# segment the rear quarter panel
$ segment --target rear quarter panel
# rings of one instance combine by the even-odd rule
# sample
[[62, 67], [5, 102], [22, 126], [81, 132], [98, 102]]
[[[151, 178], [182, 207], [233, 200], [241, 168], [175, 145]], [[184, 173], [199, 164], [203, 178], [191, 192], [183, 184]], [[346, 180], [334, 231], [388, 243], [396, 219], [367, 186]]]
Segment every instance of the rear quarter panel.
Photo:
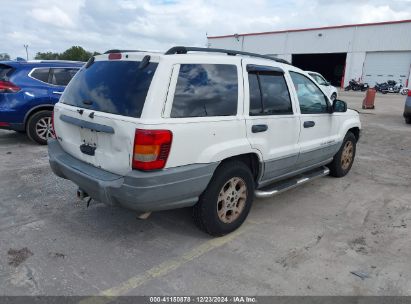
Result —
[[[217, 162], [233, 156], [253, 152], [257, 153], [261, 159], [260, 154], [252, 149], [246, 135], [244, 112], [243, 78], [240, 58], [221, 56], [221, 58], [191, 55], [187, 56], [172, 55], [162, 57], [146, 101], [139, 127], [147, 129], [164, 129], [171, 130], [173, 134], [172, 145], [166, 168], [198, 163], [208, 163]], [[203, 64], [232, 64], [237, 66], [238, 82], [238, 93], [237, 116], [204, 117], [170, 118], [171, 111], [178, 74], [179, 65], [184, 63]], [[157, 91], [151, 88], [158, 88]], [[164, 83], [169, 84], [164, 87]]]

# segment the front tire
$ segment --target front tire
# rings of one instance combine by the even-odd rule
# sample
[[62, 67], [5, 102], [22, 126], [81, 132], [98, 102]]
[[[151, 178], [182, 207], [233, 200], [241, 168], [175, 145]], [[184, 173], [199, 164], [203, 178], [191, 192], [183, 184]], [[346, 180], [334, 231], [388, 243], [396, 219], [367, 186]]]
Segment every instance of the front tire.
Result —
[[406, 124], [411, 124], [411, 117], [405, 117], [405, 120]]
[[35, 142], [42, 145], [46, 145], [48, 140], [52, 135], [52, 123], [51, 121], [52, 111], [48, 110], [42, 110], [32, 115], [27, 122], [27, 126], [26, 131], [29, 138], [30, 139]]
[[342, 177], [346, 175], [350, 170], [354, 161], [355, 156], [356, 152], [356, 142], [357, 142], [356, 138], [352, 132], [347, 132], [347, 133], [344, 139], [341, 147], [335, 155], [333, 160], [328, 166], [330, 170], [330, 175], [336, 177]]
[[198, 202], [193, 208], [193, 218], [196, 225], [205, 232], [213, 236], [222, 236], [236, 230], [245, 220], [248, 214], [252, 204], [254, 196], [254, 182], [252, 174], [247, 165], [240, 161], [230, 161], [222, 164], [218, 167], [206, 189], [200, 197]]
[[337, 94], [335, 93], [334, 92], [331, 96], [331, 101], [335, 101], [333, 100], [337, 99]]

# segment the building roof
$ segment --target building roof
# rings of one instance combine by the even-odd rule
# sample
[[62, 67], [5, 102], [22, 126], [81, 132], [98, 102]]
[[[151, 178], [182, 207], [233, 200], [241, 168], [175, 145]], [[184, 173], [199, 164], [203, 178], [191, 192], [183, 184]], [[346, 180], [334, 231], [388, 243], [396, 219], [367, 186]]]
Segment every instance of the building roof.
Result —
[[406, 20], [393, 21], [379, 22], [370, 23], [354, 24], [350, 24], [344, 25], [330, 26], [311, 28], [296, 29], [284, 30], [274, 31], [262, 32], [250, 33], [236, 34], [216, 36], [209, 36], [206, 38], [213, 39], [243, 36], [250, 36], [270, 34], [284, 33], [295, 32], [311, 31], [316, 30], [321, 30], [334, 29], [354, 27], [372, 26], [379, 25], [395, 24], [404, 23], [411, 23], [411, 19]]

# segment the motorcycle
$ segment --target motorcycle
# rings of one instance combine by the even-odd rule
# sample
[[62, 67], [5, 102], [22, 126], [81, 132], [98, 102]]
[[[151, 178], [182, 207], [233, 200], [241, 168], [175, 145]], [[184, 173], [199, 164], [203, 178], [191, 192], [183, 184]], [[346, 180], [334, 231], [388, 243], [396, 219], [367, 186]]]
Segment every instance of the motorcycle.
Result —
[[368, 89], [369, 87], [370, 86], [366, 83], [360, 83], [360, 82], [353, 79], [349, 81], [349, 85], [344, 88], [345, 91], [353, 90], [354, 91], [364, 91]]
[[381, 92], [382, 94], [393, 93], [399, 93], [403, 95], [407, 95], [408, 91], [408, 88], [404, 88], [401, 82], [399, 83], [393, 80], [388, 80], [387, 82], [383, 83], [376, 83], [375, 88], [377, 92]]

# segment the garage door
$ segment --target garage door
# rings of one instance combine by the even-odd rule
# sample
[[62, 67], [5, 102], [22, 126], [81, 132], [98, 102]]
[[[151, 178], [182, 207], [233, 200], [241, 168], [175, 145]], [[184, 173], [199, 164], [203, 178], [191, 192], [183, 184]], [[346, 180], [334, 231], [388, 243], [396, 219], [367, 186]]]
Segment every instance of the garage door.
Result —
[[410, 73], [411, 59], [411, 52], [368, 52], [366, 55], [363, 72], [363, 81], [368, 83], [370, 86], [374, 86], [376, 82], [380, 83], [389, 80], [401, 81], [405, 85]]

